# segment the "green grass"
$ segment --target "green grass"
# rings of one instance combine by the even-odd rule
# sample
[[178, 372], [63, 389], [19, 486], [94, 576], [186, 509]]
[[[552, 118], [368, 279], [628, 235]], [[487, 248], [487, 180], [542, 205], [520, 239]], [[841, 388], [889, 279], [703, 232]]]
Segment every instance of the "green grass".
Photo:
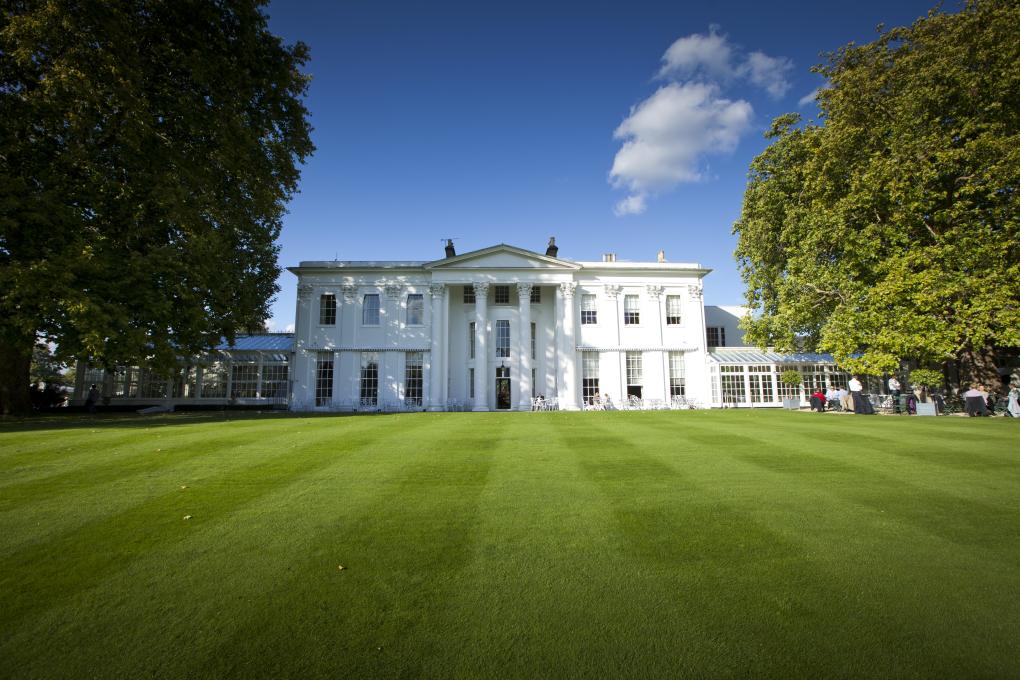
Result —
[[414, 414], [368, 417], [270, 417], [223, 420], [221, 416], [66, 418], [0, 424], [0, 677], [499, 677], [832, 677], [1016, 677], [1020, 670], [1020, 420], [827, 416], [774, 411], [630, 413]]

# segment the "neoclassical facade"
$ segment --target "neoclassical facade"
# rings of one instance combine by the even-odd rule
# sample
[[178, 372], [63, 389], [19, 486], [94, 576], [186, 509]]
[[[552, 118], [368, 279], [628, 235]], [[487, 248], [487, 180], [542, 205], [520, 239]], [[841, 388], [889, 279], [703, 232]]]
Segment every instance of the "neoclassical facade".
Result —
[[502, 244], [456, 256], [448, 246], [446, 258], [433, 261], [338, 261], [304, 262], [289, 270], [299, 278], [290, 406], [296, 410], [361, 410], [418, 407], [429, 410], [531, 410], [536, 397], [565, 410], [574, 410], [595, 399], [619, 404], [634, 396], [647, 403], [670, 404], [677, 395], [709, 397], [705, 312], [702, 302], [702, 280], [710, 271], [695, 263], [619, 262], [607, 255], [602, 262], [577, 262], [558, 258], [554, 244], [544, 254]]
[[[619, 262], [610, 254], [600, 262], [577, 262], [559, 258], [552, 243], [544, 254], [502, 244], [459, 255], [448, 245], [446, 258], [432, 261], [308, 261], [290, 269], [298, 278], [295, 332], [242, 336], [203, 355], [180, 358], [179, 366], [168, 373], [137, 366], [105, 369], [80, 363], [74, 401], [81, 405], [91, 384], [99, 385], [105, 403], [127, 407], [158, 405], [177, 408], [254, 407], [288, 408], [295, 411], [530, 410], [539, 404], [571, 411], [595, 404], [608, 408], [729, 407], [777, 407], [787, 398], [799, 398], [804, 405], [813, 389], [847, 385], [847, 377], [826, 354], [782, 354], [743, 346], [742, 307], [705, 306], [702, 299], [703, 279], [711, 271], [695, 263], [667, 263], [661, 252], [654, 262]], [[802, 373], [804, 384], [789, 389], [778, 378], [789, 367]]]

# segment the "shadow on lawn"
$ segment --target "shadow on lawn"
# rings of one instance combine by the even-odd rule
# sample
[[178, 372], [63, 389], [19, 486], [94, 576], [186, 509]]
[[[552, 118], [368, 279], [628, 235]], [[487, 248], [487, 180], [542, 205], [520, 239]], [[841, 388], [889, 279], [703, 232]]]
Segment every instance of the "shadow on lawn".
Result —
[[221, 410], [213, 411], [178, 412], [166, 414], [143, 415], [135, 413], [101, 413], [94, 415], [69, 413], [65, 414], [46, 414], [23, 417], [0, 416], [0, 434], [6, 433], [53, 430], [123, 428], [149, 428], [240, 421], [271, 420], [284, 420], [300, 418], [346, 418], [355, 415], [393, 415], [389, 414], [315, 413], [302, 413], [263, 411], [242, 411]]

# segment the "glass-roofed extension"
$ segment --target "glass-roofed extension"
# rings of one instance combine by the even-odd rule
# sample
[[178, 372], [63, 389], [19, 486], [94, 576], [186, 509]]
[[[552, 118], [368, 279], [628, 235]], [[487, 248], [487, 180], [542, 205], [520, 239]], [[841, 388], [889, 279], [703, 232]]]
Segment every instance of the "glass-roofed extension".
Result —
[[[823, 392], [828, 388], [846, 388], [850, 375], [837, 367], [832, 356], [828, 354], [806, 353], [784, 354], [745, 347], [723, 348], [719, 347], [708, 353], [711, 405], [717, 407], [736, 406], [740, 407], [781, 406], [783, 399], [798, 398], [803, 406], [808, 404], [811, 392], [818, 388]], [[795, 388], [786, 387], [780, 380], [780, 375], [790, 368], [801, 372], [804, 384]]]
[[177, 405], [262, 405], [277, 408], [288, 408], [290, 388], [290, 370], [294, 339], [291, 333], [267, 333], [257, 335], [239, 336], [233, 345], [223, 342], [210, 354], [185, 360], [169, 375], [138, 366], [119, 366], [112, 372], [80, 362], [78, 370], [75, 393], [82, 400], [94, 383], [110, 406]]

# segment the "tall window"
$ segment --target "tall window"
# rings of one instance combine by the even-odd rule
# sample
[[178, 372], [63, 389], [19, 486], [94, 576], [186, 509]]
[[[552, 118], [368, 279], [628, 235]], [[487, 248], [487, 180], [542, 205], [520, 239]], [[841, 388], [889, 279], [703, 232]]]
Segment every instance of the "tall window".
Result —
[[202, 398], [222, 398], [226, 396], [227, 381], [226, 366], [221, 362], [215, 362], [203, 368], [202, 381]]
[[366, 294], [363, 299], [363, 325], [379, 325], [380, 313], [380, 300], [378, 294]]
[[535, 322], [531, 322], [530, 327], [531, 358], [534, 359], [536, 358], [536, 346], [537, 328]]
[[495, 320], [495, 326], [496, 336], [495, 341], [497, 358], [510, 358], [510, 320]]
[[533, 286], [531, 290], [530, 297], [530, 303], [535, 304], [541, 303], [541, 286]]
[[724, 403], [741, 403], [746, 401], [744, 385], [744, 373], [743, 366], [739, 365], [724, 365], [720, 367], [721, 375], [722, 399]]
[[335, 294], [330, 293], [320, 295], [319, 308], [319, 325], [336, 325], [337, 302]]
[[333, 352], [319, 352], [317, 356], [316, 369], [315, 406], [322, 406], [329, 405], [332, 399], [334, 368], [334, 356]]
[[277, 399], [286, 398], [288, 389], [289, 368], [287, 363], [281, 363], [277, 364], [265, 364], [263, 367], [261, 389], [260, 393], [263, 398], [275, 398]]
[[595, 352], [584, 352], [582, 355], [582, 396], [584, 403], [591, 404], [597, 402], [599, 395], [599, 355]]
[[666, 296], [666, 321], [667, 325], [681, 325], [682, 302], [682, 298], [679, 296]]
[[636, 325], [640, 323], [640, 304], [638, 295], [625, 295], [624, 302], [624, 325]]
[[232, 397], [237, 398], [256, 398], [258, 387], [258, 366], [256, 362], [236, 362], [232, 364]]
[[642, 384], [643, 380], [642, 369], [642, 356], [641, 352], [626, 352], [626, 365], [627, 393], [628, 397], [633, 396], [638, 398], [642, 398]]
[[423, 386], [423, 352], [407, 352], [405, 355], [405, 393], [404, 400], [406, 404], [413, 406], [421, 406], [422, 402]]
[[766, 365], [751, 365], [747, 367], [749, 384], [752, 403], [766, 403], [774, 401], [773, 393], [772, 370], [770, 366]]
[[374, 352], [362, 352], [361, 357], [360, 394], [360, 402], [361, 406], [376, 406], [378, 402], [378, 354]]
[[468, 327], [468, 336], [469, 358], [474, 360], [475, 356], [475, 344], [476, 326], [475, 322], [469, 322]]
[[711, 347], [722, 347], [726, 346], [725, 333], [725, 327], [706, 327], [707, 337], [707, 344]]
[[406, 321], [407, 325], [422, 325], [424, 322], [424, 303], [422, 294], [410, 294], [407, 296], [406, 309]]
[[595, 294], [583, 294], [581, 297], [581, 325], [597, 324], [597, 299]]
[[684, 356], [683, 352], [669, 352], [669, 373], [670, 397], [685, 396], [685, 371]]
[[469, 398], [474, 399], [475, 395], [475, 368], [469, 368], [468, 373], [469, 391]]
[[476, 302], [475, 293], [473, 286], [469, 285], [463, 287], [463, 303], [468, 304], [468, 303], [473, 304]]
[[494, 304], [501, 305], [510, 304], [510, 287], [505, 285], [494, 286]]

